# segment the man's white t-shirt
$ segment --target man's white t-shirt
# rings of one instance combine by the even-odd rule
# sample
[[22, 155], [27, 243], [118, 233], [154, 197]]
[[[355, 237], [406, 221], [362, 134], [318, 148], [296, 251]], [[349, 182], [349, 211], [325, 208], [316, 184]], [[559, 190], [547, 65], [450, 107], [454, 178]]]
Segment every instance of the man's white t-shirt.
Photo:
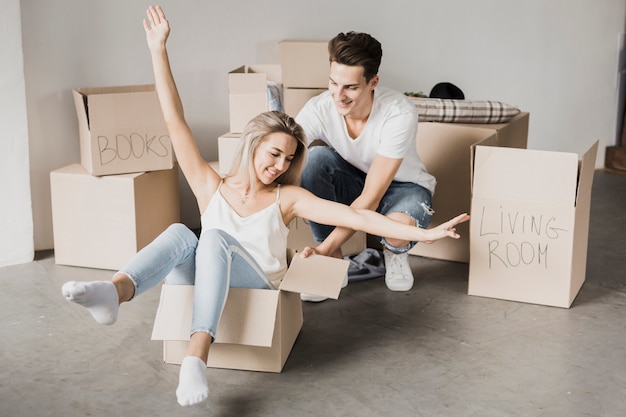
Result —
[[379, 86], [375, 88], [373, 106], [369, 117], [360, 135], [354, 139], [349, 136], [345, 120], [337, 111], [329, 90], [310, 99], [296, 116], [296, 120], [305, 131], [309, 144], [315, 140], [321, 140], [334, 149], [345, 160], [363, 172], [367, 173], [376, 154], [395, 159], [404, 158], [393, 180], [404, 182], [414, 182], [434, 193], [436, 182], [435, 178], [427, 172], [416, 151], [416, 137], [418, 125], [418, 116], [417, 109], [402, 93]]

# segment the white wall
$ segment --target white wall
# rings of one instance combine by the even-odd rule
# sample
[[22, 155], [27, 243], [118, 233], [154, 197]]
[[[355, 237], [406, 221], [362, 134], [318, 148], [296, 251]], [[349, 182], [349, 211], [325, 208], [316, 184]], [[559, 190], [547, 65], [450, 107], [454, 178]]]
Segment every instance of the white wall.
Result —
[[[390, 0], [383, 3], [366, 0], [276, 0], [271, 2], [184, 0], [164, 0], [163, 4], [173, 27], [169, 45], [172, 63], [189, 121], [206, 159], [217, 158], [216, 137], [228, 130], [227, 71], [245, 63], [278, 63], [277, 42], [283, 39], [328, 39], [340, 31], [357, 30], [371, 33], [383, 43], [384, 55], [380, 73], [382, 84], [404, 91], [428, 91], [437, 82], [450, 81], [462, 88], [467, 98], [501, 100], [531, 113], [529, 148], [581, 152], [597, 139], [602, 142], [597, 164], [603, 166], [604, 147], [616, 143], [618, 35], [624, 31], [626, 3], [622, 0], [527, 0], [523, 2], [496, 0], [463, 1]], [[133, 84], [153, 82], [141, 21], [148, 2], [120, 0], [58, 0], [54, 2], [22, 0], [22, 17], [36, 250], [52, 247], [49, 171], [79, 160], [77, 125], [70, 90], [79, 87]], [[199, 217], [186, 184], [182, 189], [183, 221], [195, 227]]]
[[0, 267], [32, 261], [34, 255], [33, 234], [33, 226], [29, 180], [28, 131], [27, 126], [25, 88], [23, 65], [20, 10], [19, 0], [3, 0], [1, 4], [2, 10], [0, 14], [0, 93], [0, 126], [2, 130], [0, 141], [0, 189], [2, 193], [0, 208]]

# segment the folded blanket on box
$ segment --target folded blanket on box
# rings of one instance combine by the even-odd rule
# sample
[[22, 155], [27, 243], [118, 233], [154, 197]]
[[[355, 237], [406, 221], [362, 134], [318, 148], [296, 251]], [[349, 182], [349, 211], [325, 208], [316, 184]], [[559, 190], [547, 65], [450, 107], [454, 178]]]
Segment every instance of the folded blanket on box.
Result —
[[420, 121], [444, 122], [451, 123], [505, 123], [521, 112], [519, 108], [497, 101], [448, 99], [417, 97], [408, 97], [415, 105], [418, 111]]

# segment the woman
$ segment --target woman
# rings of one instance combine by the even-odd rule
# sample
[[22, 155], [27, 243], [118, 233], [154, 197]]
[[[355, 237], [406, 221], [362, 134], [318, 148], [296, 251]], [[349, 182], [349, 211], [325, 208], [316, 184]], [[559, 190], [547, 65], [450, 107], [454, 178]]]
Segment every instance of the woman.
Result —
[[[274, 289], [287, 269], [286, 253], [287, 226], [295, 216], [310, 219], [320, 223], [344, 226], [378, 235], [385, 234], [412, 241], [431, 241], [446, 237], [458, 238], [454, 226], [469, 219], [465, 213], [433, 229], [426, 230], [397, 223], [371, 211], [354, 209], [340, 204], [320, 199], [297, 185], [306, 159], [306, 142], [302, 128], [290, 117], [280, 112], [266, 112], [251, 120], [244, 131], [237, 159], [230, 174], [223, 179], [202, 159], [190, 129], [185, 120], [182, 104], [171, 71], [165, 44], [170, 31], [168, 22], [161, 8], [150, 6], [144, 26], [151, 55], [157, 92], [178, 162], [195, 196], [201, 213], [202, 231], [199, 238], [184, 225], [176, 224], [171, 226], [137, 254], [110, 281], [68, 282], [63, 285], [62, 294], [68, 299], [86, 307], [98, 323], [111, 324], [116, 322], [119, 304], [130, 300], [167, 279], [168, 283], [194, 285], [194, 306], [190, 343], [181, 367], [176, 393], [179, 404], [184, 406], [198, 403], [206, 399], [209, 391], [206, 376], [206, 363], [211, 343], [230, 287]], [[307, 256], [315, 251], [306, 247], [302, 255]]]

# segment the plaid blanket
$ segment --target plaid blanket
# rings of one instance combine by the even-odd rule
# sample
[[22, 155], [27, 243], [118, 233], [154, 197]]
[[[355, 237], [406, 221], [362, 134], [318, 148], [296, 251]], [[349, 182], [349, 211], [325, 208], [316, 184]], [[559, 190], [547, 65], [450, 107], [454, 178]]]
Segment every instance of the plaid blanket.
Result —
[[497, 101], [477, 100], [464, 100], [412, 97], [408, 97], [415, 105], [418, 110], [419, 116], [419, 121], [425, 121], [455, 123], [505, 123], [521, 112], [519, 108]]

